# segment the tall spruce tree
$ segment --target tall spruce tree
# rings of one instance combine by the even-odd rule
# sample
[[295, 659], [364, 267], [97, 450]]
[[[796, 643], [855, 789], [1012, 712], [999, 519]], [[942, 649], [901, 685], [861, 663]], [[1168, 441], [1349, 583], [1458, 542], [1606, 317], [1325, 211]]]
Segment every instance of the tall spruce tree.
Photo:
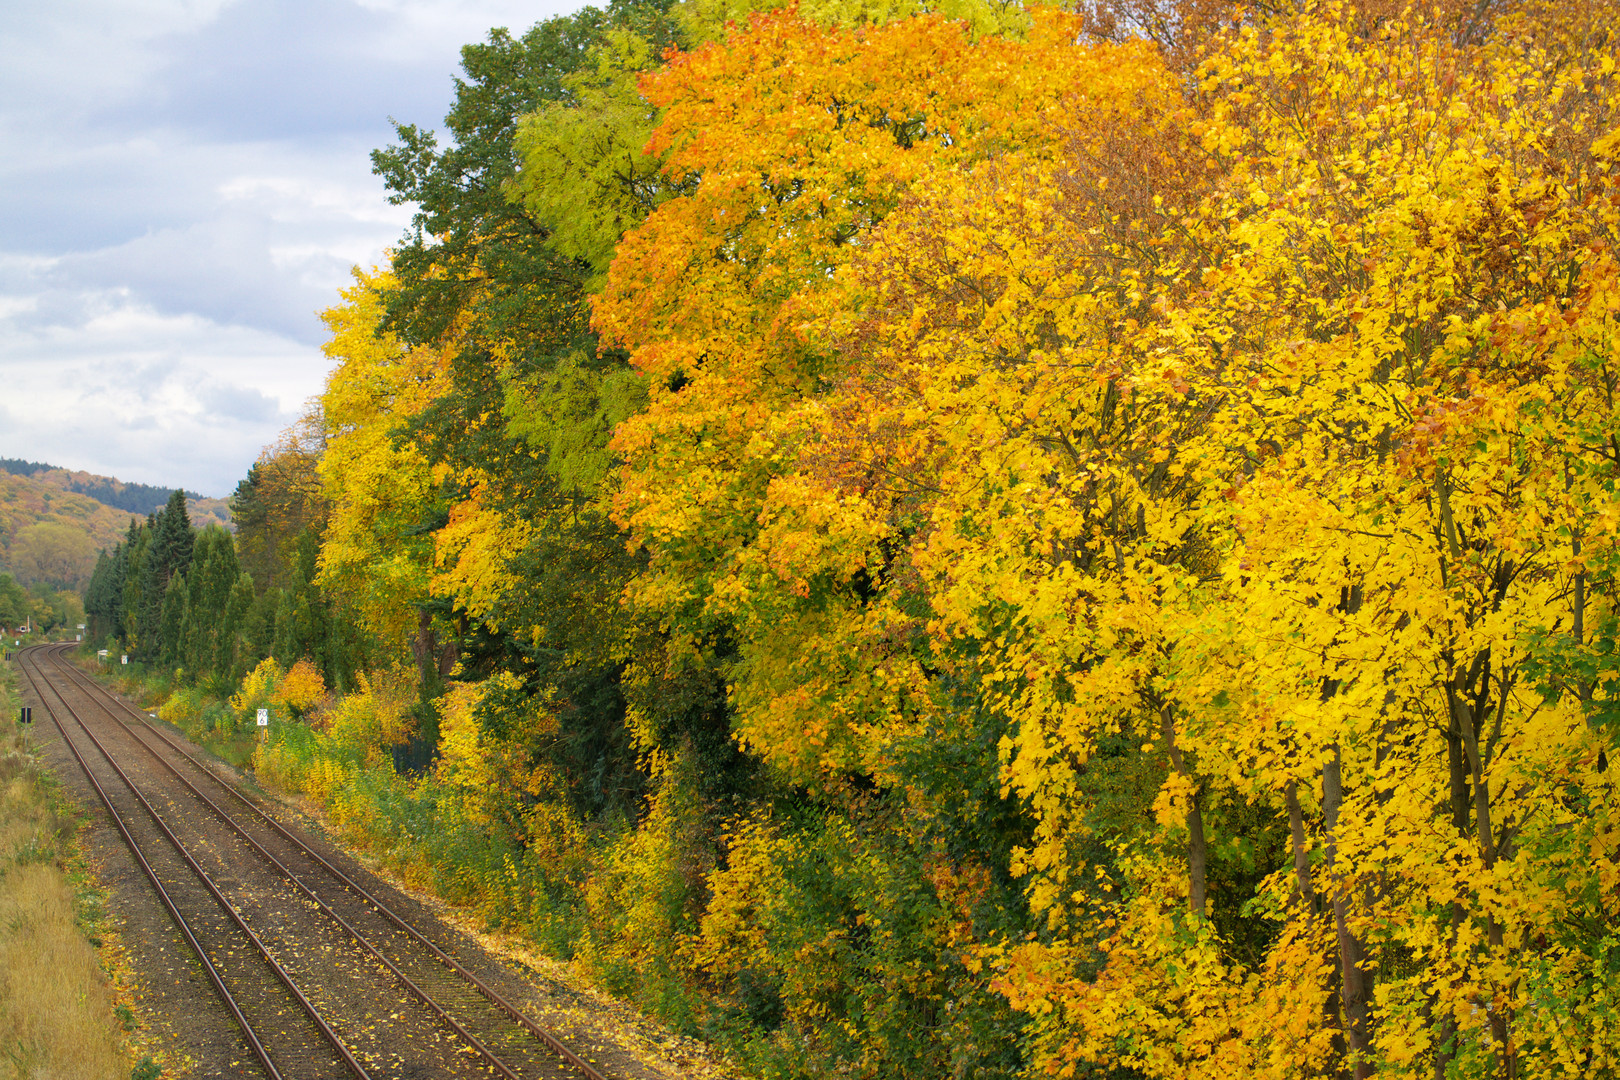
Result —
[[166, 592], [172, 577], [189, 569], [194, 542], [194, 536], [183, 490], [175, 490], [162, 511], [148, 519], [149, 541], [144, 551], [140, 570], [141, 594], [134, 650], [142, 660], [158, 660], [164, 647], [162, 619]]
[[150, 643], [157, 642], [161, 613], [162, 592], [151, 569], [153, 540], [156, 528], [156, 514], [134, 528], [134, 541], [129, 550], [126, 574], [125, 607], [125, 644], [137, 658], [145, 658]]
[[166, 506], [155, 518], [154, 548], [155, 558], [153, 563], [160, 585], [166, 588], [170, 579], [176, 574], [184, 574], [190, 567], [195, 541], [195, 533], [192, 527], [184, 492], [176, 489], [171, 495]]
[[185, 631], [188, 624], [188, 595], [184, 574], [177, 574], [170, 578], [164, 591], [161, 612], [157, 659], [167, 667], [178, 666], [184, 659]]
[[122, 582], [115, 568], [122, 565], [122, 545], [118, 544], [110, 554], [105, 548], [100, 552], [86, 592], [85, 601], [89, 637], [92, 642], [103, 642], [113, 634], [118, 623], [116, 614], [121, 602]]
[[250, 616], [256, 601], [253, 580], [247, 572], [241, 570], [231, 588], [217, 645], [213, 669], [216, 679], [229, 685], [236, 685], [246, 673], [252, 648], [247, 638]]
[[197, 534], [188, 579], [188, 622], [185, 634], [184, 665], [193, 678], [204, 679], [221, 673], [218, 661], [223, 649], [225, 635], [232, 631], [227, 628], [227, 610], [240, 572], [232, 538], [224, 529], [216, 525], [211, 525]]

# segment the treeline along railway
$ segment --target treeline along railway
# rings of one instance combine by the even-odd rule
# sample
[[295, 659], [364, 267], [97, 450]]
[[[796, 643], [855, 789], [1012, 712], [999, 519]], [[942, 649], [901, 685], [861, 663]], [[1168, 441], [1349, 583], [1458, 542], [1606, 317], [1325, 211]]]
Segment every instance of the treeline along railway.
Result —
[[[1615, 406], [1620, 93], [1612, 3], [1506, 0], [1405, 9], [1371, 0], [1274, 6], [1150, 0], [1056, 8], [952, 0], [938, 5], [625, 0], [466, 46], [446, 143], [408, 123], [373, 164], [416, 226], [329, 311], [327, 388], [236, 489], [235, 534], [191, 528], [182, 495], [103, 555], [86, 598], [93, 642], [133, 656], [164, 717], [252, 762], [260, 778], [312, 799], [347, 840], [767, 1076], [1586, 1076], [1620, 1068], [1620, 830], [1614, 772], [1620, 417]], [[263, 745], [247, 736], [259, 707], [277, 717]]]

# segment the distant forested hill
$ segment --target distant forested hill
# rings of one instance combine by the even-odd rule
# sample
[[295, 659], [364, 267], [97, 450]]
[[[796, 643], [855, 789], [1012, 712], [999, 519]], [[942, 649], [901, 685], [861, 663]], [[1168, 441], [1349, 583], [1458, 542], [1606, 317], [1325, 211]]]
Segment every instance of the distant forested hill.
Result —
[[48, 482], [42, 474], [29, 475], [0, 471], [0, 570], [9, 572], [25, 585], [43, 582], [58, 588], [80, 589], [88, 581], [98, 550], [112, 547], [124, 535], [133, 514]]
[[[0, 571], [8, 572], [25, 585], [40, 583], [72, 590], [82, 590], [93, 569], [97, 552], [122, 540], [132, 517], [143, 518], [164, 506], [172, 489], [134, 483], [46, 464], [15, 459], [0, 459]], [[186, 493], [192, 522], [200, 526], [213, 522], [231, 525], [226, 501]]]
[[[124, 481], [83, 471], [72, 471], [54, 465], [0, 457], [0, 472], [33, 479], [67, 492], [86, 496], [108, 507], [143, 517], [162, 509], [173, 489]], [[193, 523], [200, 526], [215, 521], [228, 527], [230, 523], [226, 500], [208, 498], [188, 490], [187, 497]]]

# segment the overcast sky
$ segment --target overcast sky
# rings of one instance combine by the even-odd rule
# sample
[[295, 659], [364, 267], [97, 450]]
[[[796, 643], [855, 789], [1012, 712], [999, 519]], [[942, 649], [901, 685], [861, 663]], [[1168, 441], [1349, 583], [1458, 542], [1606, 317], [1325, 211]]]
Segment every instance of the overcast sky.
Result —
[[0, 454], [217, 495], [228, 494], [260, 451], [324, 385], [320, 310], [332, 305], [354, 264], [372, 265], [403, 234], [411, 209], [389, 206], [367, 155], [393, 138], [388, 118], [438, 127], [449, 106], [461, 47], [500, 25], [519, 33], [541, 19], [583, 6], [573, 0], [0, 0]]

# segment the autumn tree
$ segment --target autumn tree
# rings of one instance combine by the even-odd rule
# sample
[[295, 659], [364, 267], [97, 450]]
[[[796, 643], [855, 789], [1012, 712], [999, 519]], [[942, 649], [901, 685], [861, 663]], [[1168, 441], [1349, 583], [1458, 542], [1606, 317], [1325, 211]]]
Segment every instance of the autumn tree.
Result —
[[[773, 568], [769, 537], [777, 500], [798, 501], [792, 463], [795, 416], [822, 417], [824, 392], [843, 378], [840, 358], [803, 332], [865, 236], [898, 205], [912, 185], [1010, 143], [1050, 143], [1055, 137], [1034, 118], [1069, 95], [1074, 84], [1128, 92], [1151, 57], [1145, 49], [1098, 49], [1076, 44], [1078, 25], [1055, 11], [1037, 13], [1023, 38], [972, 37], [965, 25], [927, 16], [862, 30], [825, 29], [785, 11], [754, 19], [729, 40], [677, 58], [645, 83], [648, 95], [667, 109], [652, 148], [669, 148], [668, 172], [695, 180], [693, 193], [667, 201], [622, 244], [605, 292], [596, 304], [596, 324], [609, 339], [622, 343], [649, 380], [649, 407], [617, 427], [615, 446], [626, 458], [614, 504], [620, 519], [651, 553], [651, 567], [633, 586], [636, 598], [696, 643], [723, 630], [741, 645], [734, 667], [738, 733], [756, 752], [797, 769], [870, 770], [887, 716], [917, 709], [918, 668], [888, 625], [864, 615], [869, 537], [848, 547], [813, 541], [829, 565], [806, 579]], [[885, 668], [882, 680], [847, 667], [875, 660]], [[819, 528], [835, 530], [842, 511], [828, 511]], [[801, 78], [781, 80], [782, 66], [800, 65]]]
[[[274, 548], [278, 577], [260, 598], [188, 575], [185, 599], [226, 595], [243, 649], [334, 678], [344, 617], [365, 627], [374, 658], [413, 659], [357, 761], [414, 772], [411, 789], [513, 857], [498, 894], [538, 919], [566, 920], [580, 953], [661, 1003], [671, 994], [781, 1072], [881, 1075], [1570, 1076], [1613, 1069], [1616, 813], [1607, 777], [1616, 705], [1614, 545], [1615, 67], [1607, 10], [1522, 3], [1293, 6], [1120, 1], [1063, 11], [962, 2], [929, 6], [688, 0], [590, 10], [467, 49], [445, 147], [411, 126], [374, 159], [394, 198], [421, 211], [390, 268], [361, 274], [327, 317], [334, 370], [302, 441], [271, 454], [241, 492], [243, 564]], [[148, 609], [155, 520], [98, 570], [97, 612]], [[273, 498], [314, 484], [307, 519], [269, 545]], [[356, 725], [379, 700], [357, 674]]]
[[307, 529], [323, 530], [328, 511], [318, 473], [328, 433], [318, 408], [312, 405], [266, 449], [234, 491], [229, 503], [242, 563], [260, 591], [285, 585], [300, 534]]
[[[1003, 780], [1037, 815], [1033, 842], [1013, 859], [1054, 936], [1013, 949], [1001, 986], [1039, 1021], [1048, 1063], [1123, 1062], [1150, 1075], [1283, 1075], [1403, 1069], [1510, 1075], [1606, 1061], [1607, 1009], [1564, 981], [1604, 949], [1611, 917], [1596, 877], [1567, 878], [1565, 837], [1604, 850], [1606, 807], [1603, 739], [1578, 706], [1592, 686], [1574, 678], [1551, 700], [1528, 684], [1536, 642], [1553, 629], [1584, 641], [1599, 591], [1585, 570], [1606, 500], [1612, 205], [1612, 55], [1460, 44], [1444, 25], [1391, 21], [1367, 29], [1351, 11], [1285, 18], [1235, 38], [1205, 65], [1204, 100], [1163, 112], [1170, 129], [1070, 103], [1060, 161], [1013, 156], [941, 184], [862, 245], [849, 299], [823, 323], [860, 366], [817, 418], [801, 423], [789, 502], [759, 548], [792, 554], [778, 577], [811, 583], [816, 567], [882, 568], [896, 607], [919, 592], [936, 658], [1008, 718]], [[1154, 830], [1110, 828], [1105, 781], [1121, 772], [1121, 737], [1155, 781]], [[1131, 145], [1143, 163], [1133, 176], [1110, 171], [1110, 150]], [[1237, 910], [1273, 920], [1260, 936], [1242, 935]], [[1557, 912], [1579, 912], [1587, 933], [1562, 935]], [[1529, 985], [1557, 991], [1527, 1012]]]
[[10, 558], [13, 570], [19, 579], [25, 582], [42, 581], [59, 588], [79, 589], [84, 587], [94, 567], [94, 553], [91, 539], [83, 530], [67, 524], [43, 522], [21, 529], [11, 543]]
[[428, 598], [433, 559], [431, 534], [423, 525], [440, 512], [439, 482], [422, 454], [398, 430], [441, 392], [442, 359], [431, 348], [406, 349], [395, 334], [382, 330], [384, 291], [394, 279], [389, 275], [356, 273], [356, 285], [343, 293], [345, 303], [323, 314], [333, 336], [324, 349], [335, 364], [320, 402], [331, 434], [319, 465], [320, 479], [332, 512], [319, 559], [319, 579], [326, 589], [358, 611], [361, 624], [388, 649], [402, 656], [422, 630], [418, 614]]
[[[613, 425], [642, 405], [644, 389], [619, 352], [601, 350], [588, 324], [587, 294], [596, 287], [620, 232], [645, 216], [664, 182], [638, 159], [651, 110], [635, 93], [635, 80], [675, 38], [663, 4], [618, 4], [544, 22], [519, 39], [502, 31], [463, 52], [465, 72], [446, 123], [456, 142], [442, 150], [414, 128], [400, 127], [401, 142], [373, 158], [395, 197], [421, 208], [416, 225], [377, 290], [385, 312], [382, 325], [408, 353], [426, 349], [440, 369], [431, 398], [421, 396], [365, 436], [408, 447], [432, 473], [433, 490], [400, 550], [432, 554], [430, 595], [418, 607], [415, 649], [425, 699], [439, 693], [439, 681], [462, 656], [466, 678], [513, 670], [535, 694], [567, 686], [558, 746], [579, 764], [577, 797], [594, 812], [631, 813], [641, 790], [639, 753], [624, 730], [621, 680], [628, 654], [658, 638], [657, 627], [630, 626], [616, 600], [636, 560], [596, 499], [613, 461], [606, 447]], [[717, 682], [703, 671], [696, 693], [661, 694], [670, 680], [649, 677], [647, 693], [662, 702], [701, 700], [702, 707], [672, 710], [669, 739], [678, 740], [714, 708]], [[722, 727], [715, 742], [723, 758], [729, 750]]]

